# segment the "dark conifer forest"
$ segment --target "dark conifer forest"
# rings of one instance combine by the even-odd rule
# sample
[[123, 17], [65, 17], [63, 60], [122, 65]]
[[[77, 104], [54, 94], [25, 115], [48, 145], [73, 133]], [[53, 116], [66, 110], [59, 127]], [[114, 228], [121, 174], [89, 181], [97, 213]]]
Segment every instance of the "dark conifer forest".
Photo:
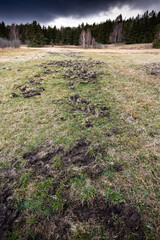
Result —
[[[159, 31], [160, 25], [160, 12], [156, 13], [155, 11], [150, 12], [146, 11], [142, 16], [138, 15], [137, 17], [124, 20], [120, 14], [114, 21], [108, 20], [104, 22], [99, 24], [85, 25], [83, 23], [77, 27], [61, 27], [59, 30], [56, 26], [54, 27], [47, 26], [49, 27], [41, 26], [36, 20], [31, 23], [17, 25], [13, 24], [9, 26], [2, 21], [0, 24], [0, 38], [11, 39], [16, 39], [21, 40], [22, 43], [32, 47], [41, 46], [48, 44], [55, 45], [79, 45], [79, 38], [82, 30], [90, 29], [92, 36], [95, 40], [97, 44], [122, 43], [130, 44], [143, 43], [149, 43], [153, 42]], [[13, 31], [16, 31], [16, 36], [14, 36]]]

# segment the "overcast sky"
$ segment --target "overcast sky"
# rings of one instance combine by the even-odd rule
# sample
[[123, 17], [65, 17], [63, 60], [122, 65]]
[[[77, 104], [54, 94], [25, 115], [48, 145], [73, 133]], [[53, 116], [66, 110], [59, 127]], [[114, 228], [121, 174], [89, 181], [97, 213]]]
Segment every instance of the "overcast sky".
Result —
[[97, 23], [105, 21], [107, 19], [114, 19], [120, 14], [122, 14], [124, 18], [127, 18], [141, 14], [148, 9], [149, 11], [153, 10], [160, 11], [160, 0], [67, 0], [29, 0], [25, 1], [19, 0], [4, 0], [0, 5], [0, 22], [4, 20], [7, 24], [16, 23], [22, 23], [31, 22], [34, 20], [36, 20], [43, 25], [48, 25], [60, 27], [61, 26], [76, 26], [82, 23], [87, 23], [91, 24], [95, 22]]

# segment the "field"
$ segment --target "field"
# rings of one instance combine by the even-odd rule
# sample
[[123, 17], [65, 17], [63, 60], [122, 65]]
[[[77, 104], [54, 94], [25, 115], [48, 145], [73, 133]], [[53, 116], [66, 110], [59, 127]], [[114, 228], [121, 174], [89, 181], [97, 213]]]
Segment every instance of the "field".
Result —
[[103, 239], [132, 240], [158, 240], [160, 235], [160, 217], [159, 213], [160, 205], [160, 100], [160, 51], [152, 49], [150, 45], [121, 45], [119, 46], [110, 46], [106, 49], [85, 49], [53, 48], [31, 49], [23, 48], [16, 50], [8, 49], [0, 50], [0, 204], [0, 233], [1, 239], [14, 240], [70, 240], [99, 240]]

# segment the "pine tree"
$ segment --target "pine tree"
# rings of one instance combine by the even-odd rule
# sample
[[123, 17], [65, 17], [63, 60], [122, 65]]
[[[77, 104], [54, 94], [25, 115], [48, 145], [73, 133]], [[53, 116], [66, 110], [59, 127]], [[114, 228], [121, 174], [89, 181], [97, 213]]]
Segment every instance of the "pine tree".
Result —
[[[153, 42], [157, 29], [157, 27], [160, 23], [160, 11], [158, 14], [154, 11], [150, 12], [146, 11], [142, 16], [138, 15], [136, 18], [132, 18], [125, 20], [122, 19], [122, 15], [118, 16], [115, 21], [108, 20], [103, 23], [90, 25], [88, 24], [84, 25], [83, 23], [76, 28], [70, 28], [70, 27], [59, 29], [55, 27], [42, 27], [35, 21], [30, 24], [20, 24], [19, 26], [15, 25], [10, 26], [6, 26], [4, 22], [0, 22], [0, 38], [5, 38], [9, 39], [9, 37], [13, 39], [17, 38], [16, 35], [17, 28], [19, 31], [19, 37], [23, 43], [28, 42], [29, 46], [38, 47], [42, 46], [45, 44], [58, 44], [79, 45], [79, 38], [82, 31], [87, 32], [87, 29], [90, 29], [92, 35], [97, 43], [108, 44], [111, 34], [115, 35], [114, 36], [114, 41], [110, 42], [122, 42], [130, 44], [135, 43], [146, 43]], [[87, 44], [88, 46], [92, 43], [88, 42]], [[86, 42], [84, 46], [86, 47]]]
[[9, 37], [9, 29], [6, 25], [5, 27], [5, 23], [2, 21], [0, 24], [0, 38], [4, 38], [8, 39]]
[[32, 21], [34, 22], [29, 26], [28, 37], [28, 45], [31, 47], [42, 47], [45, 43], [45, 38], [42, 30], [40, 24], [39, 25], [36, 21]]

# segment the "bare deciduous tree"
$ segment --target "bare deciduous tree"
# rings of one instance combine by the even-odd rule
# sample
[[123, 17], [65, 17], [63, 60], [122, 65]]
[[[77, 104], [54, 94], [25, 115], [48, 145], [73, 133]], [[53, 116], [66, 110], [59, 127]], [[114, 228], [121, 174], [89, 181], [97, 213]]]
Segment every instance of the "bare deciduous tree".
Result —
[[12, 24], [10, 28], [10, 31], [9, 36], [11, 40], [19, 40], [20, 36], [19, 38], [19, 30], [17, 25], [13, 24]]
[[123, 24], [122, 15], [119, 15], [116, 19], [116, 20], [112, 34], [109, 36], [109, 39], [110, 43], [122, 43], [123, 41]]
[[113, 31], [109, 38], [110, 43], [122, 43], [123, 41], [123, 22], [117, 22], [114, 27]]
[[88, 48], [91, 44], [92, 38], [92, 37], [90, 29], [87, 29], [86, 36], [86, 42]]
[[[83, 30], [80, 35], [79, 42], [79, 44], [85, 48], [86, 47], [90, 47], [92, 43], [92, 39], [91, 31], [88, 27], [87, 31]], [[94, 42], [95, 40], [96, 39], [93, 40]]]
[[83, 30], [80, 35], [79, 40], [79, 44], [85, 48], [86, 46], [86, 34], [85, 30]]

